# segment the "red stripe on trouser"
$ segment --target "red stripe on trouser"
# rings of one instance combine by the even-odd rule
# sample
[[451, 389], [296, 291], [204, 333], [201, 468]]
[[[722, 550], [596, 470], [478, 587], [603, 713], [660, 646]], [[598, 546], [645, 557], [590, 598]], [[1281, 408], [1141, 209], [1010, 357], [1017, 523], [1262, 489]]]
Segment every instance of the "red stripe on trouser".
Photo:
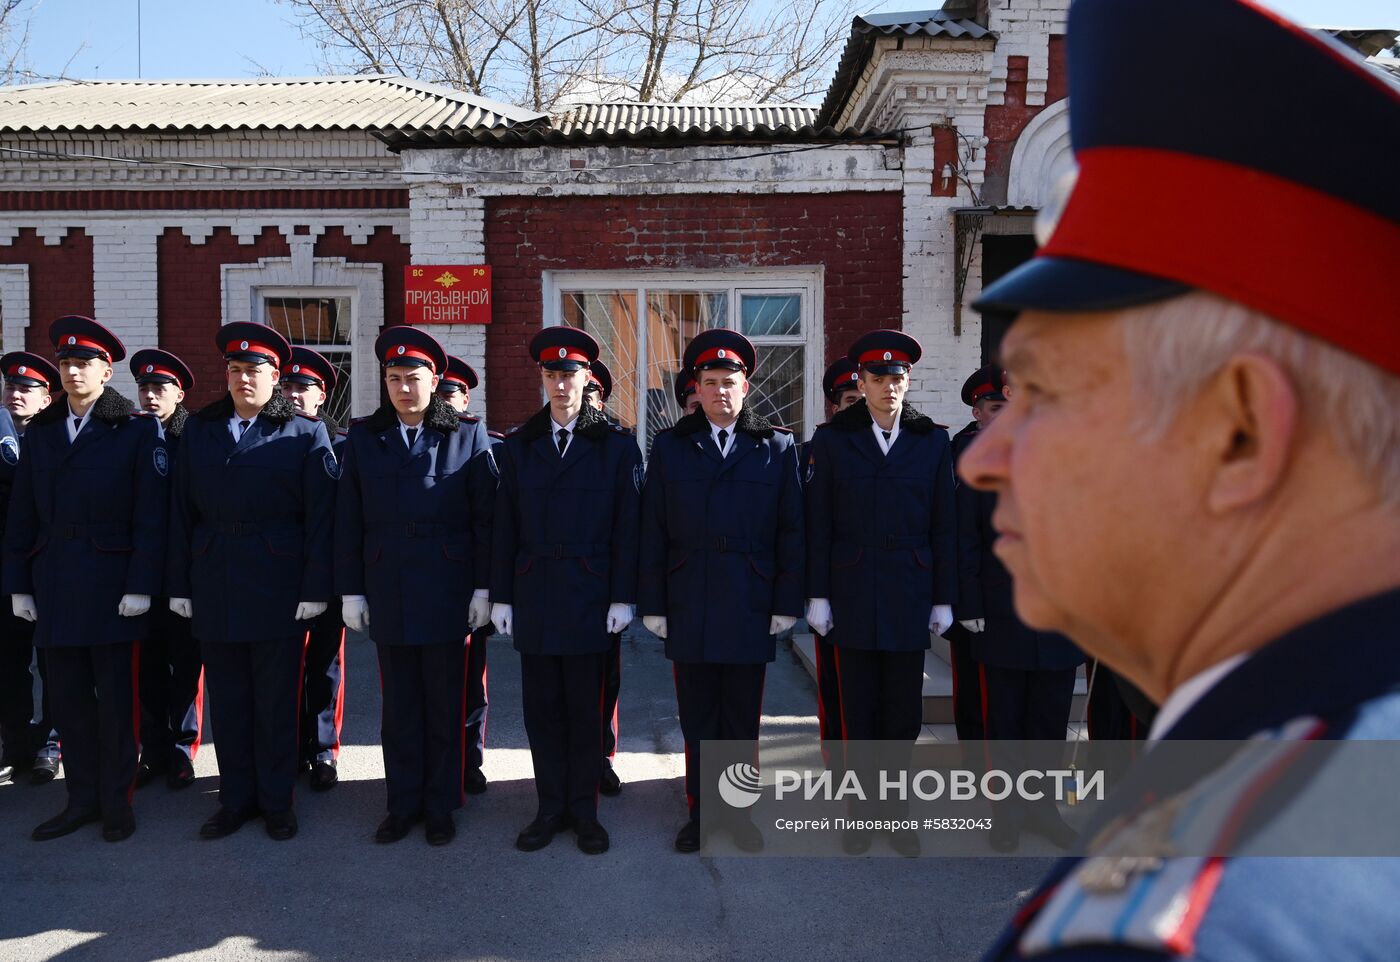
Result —
[[841, 718], [841, 739], [845, 741], [849, 740], [845, 716], [846, 699], [845, 699], [841, 684], [841, 669], [840, 662], [839, 647], [833, 646], [831, 650], [833, 663], [836, 667], [838, 691], [842, 693], [840, 700]]
[[[341, 743], [341, 733], [343, 725], [346, 684], [347, 686], [347, 669], [345, 655], [345, 647], [346, 629], [343, 625], [340, 630], [340, 638], [337, 656], [340, 667], [340, 673], [339, 682], [335, 696], [334, 723], [334, 742], [332, 748], [332, 759], [338, 759]], [[308, 640], [311, 635], [308, 631]]]
[[[302, 742], [300, 735], [301, 707], [304, 703], [304, 688], [306, 659], [311, 633], [308, 629], [304, 634], [297, 677], [295, 712], [296, 722], [294, 734], [294, 744], [299, 754]], [[295, 779], [293, 785], [292, 799], [295, 800]]]
[[816, 669], [817, 692], [819, 731], [819, 737], [824, 741], [829, 739], [829, 725], [825, 702], [822, 696], [823, 687], [822, 646], [824, 642], [822, 636], [814, 632], [814, 661]]
[[[133, 711], [133, 734], [134, 744], [139, 748], [141, 743], [140, 734], [141, 709], [140, 700], [139, 668], [140, 664], [140, 641], [133, 641], [131, 659]], [[136, 787], [136, 779], [135, 774], [126, 792], [128, 806], [133, 802]]]
[[195, 757], [202, 743], [202, 730], [204, 687], [204, 669], [202, 665], [196, 685], [196, 689], [193, 707], [195, 718], [195, 737], [189, 748], [189, 754], [192, 761]]

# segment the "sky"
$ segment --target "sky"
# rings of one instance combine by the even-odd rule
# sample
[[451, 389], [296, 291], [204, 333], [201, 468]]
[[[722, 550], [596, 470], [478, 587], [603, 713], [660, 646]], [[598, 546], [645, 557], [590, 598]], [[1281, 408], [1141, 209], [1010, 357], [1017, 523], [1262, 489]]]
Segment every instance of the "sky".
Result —
[[[315, 43], [300, 36], [292, 9], [273, 0], [41, 0], [30, 22], [29, 67], [38, 74], [107, 79], [144, 78], [248, 78], [266, 73], [279, 76], [306, 76], [321, 73]], [[1400, 4], [1395, 0], [1265, 0], [1266, 4], [1301, 22], [1333, 26], [1400, 26]], [[936, 7], [937, 0], [875, 0], [867, 13]], [[139, 6], [141, 23], [138, 72], [137, 11]]]

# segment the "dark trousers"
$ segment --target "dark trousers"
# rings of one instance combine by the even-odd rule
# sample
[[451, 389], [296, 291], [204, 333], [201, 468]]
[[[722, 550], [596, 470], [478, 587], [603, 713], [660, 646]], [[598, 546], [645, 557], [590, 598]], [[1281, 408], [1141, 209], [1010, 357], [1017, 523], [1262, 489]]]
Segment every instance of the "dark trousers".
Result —
[[603, 686], [603, 700], [601, 709], [602, 723], [600, 734], [602, 743], [601, 748], [605, 764], [611, 767], [611, 759], [615, 756], [619, 734], [618, 717], [618, 701], [620, 692], [621, 672], [621, 633], [609, 635], [611, 644], [605, 656]]
[[466, 646], [464, 641], [424, 645], [378, 645], [382, 692], [381, 740], [385, 765], [388, 813], [407, 817], [447, 815], [462, 805]]
[[950, 663], [953, 686], [953, 710], [956, 733], [960, 742], [976, 742], [985, 738], [985, 694], [980, 665], [967, 653], [968, 631], [956, 622], [944, 636], [949, 641]]
[[3, 763], [26, 767], [34, 757], [35, 745], [31, 725], [34, 709], [32, 663], [34, 652], [32, 642], [34, 627], [32, 623], [14, 616], [8, 609], [0, 614], [0, 745], [3, 749]]
[[303, 692], [299, 728], [301, 735], [301, 761], [307, 763], [322, 761], [333, 762], [338, 758], [344, 710], [344, 652], [345, 630], [339, 611], [332, 608], [312, 621], [307, 637], [303, 678]]
[[846, 740], [885, 740], [914, 742], [918, 737], [922, 724], [924, 651], [884, 651], [837, 647], [835, 653], [840, 693], [842, 726]]
[[466, 697], [464, 770], [480, 770], [484, 762], [484, 751], [489, 707], [487, 651], [489, 639], [496, 630], [489, 624], [471, 633], [466, 655]]
[[[1053, 670], [1021, 670], [985, 665], [983, 671], [986, 681], [987, 703], [987, 738], [989, 742], [1006, 741], [1064, 741], [1071, 710], [1077, 668]], [[1040, 816], [1053, 817], [1054, 800], [1048, 793], [1039, 801], [1020, 800], [1014, 795], [993, 805], [995, 818], [1011, 818], [1022, 824]], [[988, 752], [991, 765], [1014, 774], [1031, 763], [1007, 748], [989, 744]]]
[[203, 703], [202, 677], [203, 666], [198, 644], [190, 633], [190, 621], [169, 611], [164, 599], [156, 599], [151, 611], [152, 635], [142, 646], [140, 670], [140, 735], [143, 760], [153, 769], [162, 770], [168, 767], [176, 750], [193, 760], [200, 746]]
[[600, 726], [605, 653], [574, 655], [540, 655], [521, 653], [523, 716], [532, 757], [540, 816], [570, 815], [577, 819], [596, 819], [598, 785], [601, 774]]
[[824, 741], [842, 739], [840, 690], [838, 680], [834, 648], [822, 635], [814, 633], [815, 657], [818, 706], [819, 736]]
[[137, 767], [139, 644], [129, 642], [102, 645], [52, 647], [45, 649], [52, 706], [63, 747], [65, 776], [70, 808], [99, 812], [109, 818], [130, 808]]
[[758, 741], [767, 664], [719, 664], [674, 662], [673, 666], [677, 695], [678, 713], [685, 746], [685, 781], [688, 807], [692, 818], [698, 818], [700, 808], [701, 744], [706, 741]]
[[202, 643], [205, 677], [215, 725], [219, 774], [219, 799], [221, 806], [244, 810], [283, 811], [292, 808], [298, 756], [298, 717], [304, 635], [253, 643]]

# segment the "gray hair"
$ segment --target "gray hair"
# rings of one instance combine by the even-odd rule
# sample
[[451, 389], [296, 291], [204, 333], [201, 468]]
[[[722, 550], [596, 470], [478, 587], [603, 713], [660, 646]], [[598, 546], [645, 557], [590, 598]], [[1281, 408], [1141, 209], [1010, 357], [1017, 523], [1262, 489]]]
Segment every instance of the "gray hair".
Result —
[[1391, 507], [1400, 506], [1400, 378], [1332, 345], [1283, 324], [1258, 311], [1207, 292], [1197, 291], [1127, 311], [1122, 316], [1123, 342], [1135, 385], [1151, 413], [1141, 428], [1152, 437], [1162, 435], [1185, 403], [1235, 355], [1248, 352], [1273, 358], [1286, 369], [1300, 393], [1305, 419], [1332, 432], [1338, 448], [1375, 481], [1380, 498]]

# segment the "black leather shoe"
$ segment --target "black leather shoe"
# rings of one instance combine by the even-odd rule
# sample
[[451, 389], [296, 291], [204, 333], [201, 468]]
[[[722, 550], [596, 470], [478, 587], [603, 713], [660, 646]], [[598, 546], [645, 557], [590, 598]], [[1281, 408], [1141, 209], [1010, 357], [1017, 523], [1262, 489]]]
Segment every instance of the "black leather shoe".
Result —
[[136, 788], [143, 788], [155, 781], [166, 772], [166, 767], [158, 766], [144, 758], [138, 764], [136, 780]]
[[605, 853], [610, 847], [609, 835], [602, 825], [595, 819], [577, 820], [574, 826], [577, 838], [577, 848], [586, 854], [593, 855]]
[[551, 816], [537, 816], [517, 837], [516, 846], [519, 850], [529, 852], [536, 851], [549, 845], [555, 835], [569, 827], [570, 820], [568, 815], [562, 814]]
[[1026, 831], [1046, 839], [1058, 848], [1065, 850], [1071, 849], [1078, 839], [1078, 833], [1066, 823], [1057, 811], [1052, 812], [1048, 811], [1028, 820], [1025, 826]]
[[276, 841], [288, 841], [298, 833], [298, 822], [293, 810], [289, 809], [284, 811], [264, 813], [264, 825], [267, 836]]
[[8, 763], [4, 763], [0, 765], [0, 784], [7, 784], [13, 781], [15, 773], [15, 766]]
[[622, 790], [622, 784], [619, 777], [611, 765], [605, 763], [600, 780], [599, 790], [602, 795], [612, 797], [618, 796]]
[[913, 831], [898, 831], [889, 833], [888, 839], [890, 846], [898, 855], [908, 858], [918, 857], [921, 853], [921, 844], [917, 833]]
[[381, 844], [391, 844], [399, 841], [407, 836], [418, 819], [415, 817], [390, 814], [379, 824], [374, 836], [374, 842]]
[[693, 853], [699, 850], [701, 842], [700, 827], [697, 819], [691, 819], [682, 827], [675, 837], [674, 846], [677, 851], [684, 853]]
[[316, 761], [313, 767], [310, 779], [310, 787], [316, 791], [327, 791], [337, 785], [338, 777], [336, 765], [333, 761]]
[[864, 831], [848, 830], [842, 836], [842, 849], [845, 854], [853, 856], [863, 855], [867, 853], [871, 845], [870, 833]]
[[136, 822], [131, 808], [127, 808], [120, 813], [109, 817], [103, 817], [102, 838], [108, 842], [119, 842], [131, 836], [136, 831]]
[[186, 788], [194, 784], [196, 778], [192, 763], [188, 757], [178, 750], [166, 776], [167, 787], [172, 790], [178, 790]]
[[759, 828], [750, 819], [738, 819], [729, 826], [731, 835], [737, 847], [743, 852], [754, 853], [761, 851], [764, 846], [764, 838]]
[[209, 840], [223, 838], [236, 832], [242, 827], [244, 823], [256, 817], [256, 812], [251, 810], [241, 810], [225, 806], [219, 808], [211, 817], [204, 822], [200, 829], [199, 834], [202, 839]]
[[58, 815], [37, 826], [30, 835], [34, 841], [46, 841], [65, 836], [100, 820], [100, 813], [96, 810], [74, 809], [70, 807], [65, 809]]
[[42, 785], [53, 781], [58, 774], [61, 758], [47, 756], [36, 759], [30, 773], [30, 780], [32, 785]]
[[994, 816], [993, 824], [988, 839], [991, 848], [998, 852], [1007, 853], [1018, 849], [1020, 829], [1010, 818]]
[[425, 828], [426, 839], [429, 845], [442, 846], [448, 844], [455, 838], [456, 830], [454, 822], [451, 815], [442, 815], [438, 816], [428, 816]]
[[465, 793], [472, 795], [480, 795], [487, 791], [488, 782], [483, 772], [478, 768], [469, 768], [464, 771], [463, 786]]

